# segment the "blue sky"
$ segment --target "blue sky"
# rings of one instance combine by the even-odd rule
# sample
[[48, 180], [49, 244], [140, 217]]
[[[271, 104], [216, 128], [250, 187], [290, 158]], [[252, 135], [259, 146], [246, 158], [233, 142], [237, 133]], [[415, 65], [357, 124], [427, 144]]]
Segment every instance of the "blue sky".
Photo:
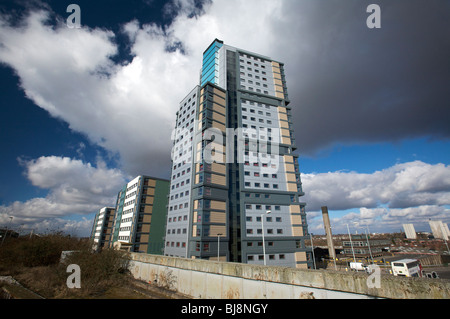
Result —
[[[450, 59], [450, 4], [445, 1], [294, 1], [135, 1], [11, 1], [0, 4], [0, 109], [1, 115], [0, 226], [6, 225], [13, 215], [13, 227], [43, 231], [62, 230], [84, 236], [89, 234], [94, 212], [104, 206], [114, 205], [115, 196], [124, 183], [140, 173], [166, 178], [170, 176], [170, 135], [179, 101], [197, 84], [202, 52], [217, 37], [227, 44], [263, 54], [284, 62], [293, 114], [298, 153], [310, 229], [314, 233], [323, 233], [320, 206], [328, 206], [335, 232], [345, 232], [347, 223], [355, 231], [368, 223], [372, 232], [399, 231], [402, 223], [413, 223], [417, 230], [429, 231], [428, 219], [450, 221], [450, 125]], [[370, 29], [366, 27], [367, 5], [376, 2], [381, 6], [382, 29]], [[81, 29], [70, 29], [65, 24], [67, 5], [77, 3], [81, 9]]]

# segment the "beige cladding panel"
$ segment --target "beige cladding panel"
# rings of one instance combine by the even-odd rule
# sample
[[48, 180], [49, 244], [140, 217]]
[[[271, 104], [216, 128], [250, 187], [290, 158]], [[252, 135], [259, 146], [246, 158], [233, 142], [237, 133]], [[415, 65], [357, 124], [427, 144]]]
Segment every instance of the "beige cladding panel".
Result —
[[283, 99], [284, 99], [284, 94], [280, 92], [277, 91], [275, 95], [276, 95], [276, 97]]
[[291, 155], [285, 155], [284, 158], [285, 163], [294, 163], [293, 156]]
[[156, 185], [156, 180], [152, 179], [150, 179], [149, 178], [148, 183], [147, 185], [153, 187], [157, 186]]
[[308, 267], [306, 263], [302, 263], [304, 264], [297, 264], [296, 267], [298, 269], [308, 269]]
[[287, 183], [287, 191], [292, 192], [297, 192], [297, 184], [295, 183]]
[[221, 91], [217, 89], [215, 89], [214, 88], [213, 93], [218, 95], [224, 99], [225, 99], [226, 95], [225, 92]]
[[303, 236], [303, 228], [300, 226], [295, 226], [293, 227], [292, 228], [292, 232], [293, 236]]
[[295, 258], [296, 262], [302, 261], [306, 261], [307, 259], [306, 252], [295, 252]]
[[145, 206], [144, 207], [144, 213], [147, 214], [151, 214], [152, 212], [152, 210], [153, 206], [147, 205]]
[[194, 200], [193, 204], [193, 208], [196, 209], [198, 209], [198, 200]]
[[226, 114], [226, 110], [225, 107], [221, 106], [220, 104], [214, 103], [213, 102], [212, 108], [214, 112], [218, 112], [222, 114]]
[[147, 188], [145, 194], [150, 195], [154, 195], [155, 191], [155, 188]]
[[142, 197], [141, 203], [149, 204], [153, 204], [154, 198], [155, 197], [149, 197], [151, 196], [143, 198]]
[[140, 243], [141, 242], [148, 242], [149, 238], [149, 235], [148, 234], [145, 234], [141, 235]]
[[150, 225], [148, 224], [146, 224], [142, 226], [142, 232], [147, 233], [151, 232], [150, 231]]
[[215, 184], [226, 186], [226, 177], [221, 175], [213, 174], [211, 176], [211, 181], [214, 185]]
[[[139, 245], [138, 251], [142, 251], [146, 252], [148, 247], [148, 245], [146, 244], [143, 244]], [[143, 241], [142, 239], [141, 241]]]
[[289, 207], [291, 215], [292, 214], [300, 213], [300, 206], [298, 205], [290, 205]]
[[289, 182], [296, 182], [296, 177], [294, 173], [286, 173], [286, 180]]
[[285, 163], [285, 172], [295, 172], [295, 168], [293, 163]]
[[226, 123], [226, 119], [225, 116], [219, 113], [215, 112], [214, 111], [212, 116], [213, 120], [220, 121], [218, 122]]
[[210, 228], [210, 233], [209, 235], [213, 237], [217, 237], [219, 233], [223, 235], [226, 236], [226, 227], [224, 224], [223, 226], [219, 225], [211, 225]]
[[213, 120], [212, 125], [212, 127], [217, 128], [223, 132], [225, 132], [226, 128], [225, 129], [225, 124], [223, 124]]
[[211, 200], [211, 206], [210, 206], [212, 210], [226, 210], [226, 202], [221, 201]]
[[222, 174], [226, 174], [226, 168], [225, 164], [215, 163], [213, 163], [211, 167], [211, 171], [214, 172]]
[[197, 225], [193, 225], [192, 230], [192, 237], [197, 237]]
[[286, 137], [282, 136], [281, 139], [282, 144], [285, 144], [290, 145], [291, 143], [290, 137]]
[[152, 218], [152, 215], [144, 215], [143, 218], [143, 222], [146, 223], [150, 223]]
[[281, 120], [288, 121], [287, 114], [285, 113], [279, 113], [278, 116], [279, 114], [279, 119]]
[[285, 128], [289, 129], [289, 123], [286, 121], [279, 121], [279, 125], [281, 128]]
[[213, 102], [219, 104], [223, 106], [225, 106], [225, 99], [220, 97], [216, 95], [214, 95], [213, 100]]
[[301, 215], [294, 215], [292, 214], [290, 215], [291, 219], [291, 224], [294, 225], [300, 225], [302, 224], [302, 220]]
[[277, 108], [278, 112], [281, 113], [287, 113], [287, 111], [286, 107], [281, 107], [281, 106]]
[[289, 129], [283, 128], [280, 129], [281, 133], [281, 136], [285, 136], [289, 137], [290, 136], [290, 132]]
[[211, 211], [210, 216], [210, 222], [215, 223], [226, 223], [226, 213], [222, 212]]
[[274, 80], [274, 84], [278, 86], [281, 86], [282, 88], [283, 84], [282, 82], [281, 79], [279, 79], [275, 78]]

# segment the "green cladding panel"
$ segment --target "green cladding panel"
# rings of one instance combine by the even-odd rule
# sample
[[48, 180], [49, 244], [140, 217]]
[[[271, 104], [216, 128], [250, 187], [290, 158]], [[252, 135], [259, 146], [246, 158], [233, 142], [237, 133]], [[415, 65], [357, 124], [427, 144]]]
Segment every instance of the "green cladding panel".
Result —
[[168, 202], [169, 188], [170, 182], [162, 180], [156, 180], [154, 199], [152, 212], [152, 216], [150, 232], [149, 237], [149, 243], [147, 253], [151, 254], [162, 255], [163, 253], [165, 232], [166, 230], [167, 208]]

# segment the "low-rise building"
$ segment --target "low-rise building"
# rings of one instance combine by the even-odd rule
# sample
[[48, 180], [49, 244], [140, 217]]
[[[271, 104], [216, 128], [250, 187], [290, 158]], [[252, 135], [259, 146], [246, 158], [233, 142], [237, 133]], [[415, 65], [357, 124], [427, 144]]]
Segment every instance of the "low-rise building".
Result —
[[390, 246], [390, 241], [385, 239], [370, 239], [370, 236], [366, 236], [366, 234], [357, 234], [355, 235], [351, 235], [351, 240], [347, 239], [342, 242], [343, 246], [343, 250], [344, 255], [351, 256], [355, 255], [355, 257], [366, 258], [381, 256], [383, 248]]

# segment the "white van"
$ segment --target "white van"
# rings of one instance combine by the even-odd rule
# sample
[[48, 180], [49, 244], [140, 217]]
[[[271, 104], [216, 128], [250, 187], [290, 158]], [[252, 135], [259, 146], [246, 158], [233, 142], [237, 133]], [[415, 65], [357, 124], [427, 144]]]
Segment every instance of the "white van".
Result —
[[350, 269], [352, 270], [361, 271], [359, 270], [365, 271], [367, 270], [367, 266], [364, 263], [360, 262], [350, 262]]
[[416, 277], [422, 277], [422, 267], [419, 261], [420, 260], [412, 259], [401, 259], [403, 260], [393, 261], [391, 265], [392, 267], [392, 272], [394, 276]]

